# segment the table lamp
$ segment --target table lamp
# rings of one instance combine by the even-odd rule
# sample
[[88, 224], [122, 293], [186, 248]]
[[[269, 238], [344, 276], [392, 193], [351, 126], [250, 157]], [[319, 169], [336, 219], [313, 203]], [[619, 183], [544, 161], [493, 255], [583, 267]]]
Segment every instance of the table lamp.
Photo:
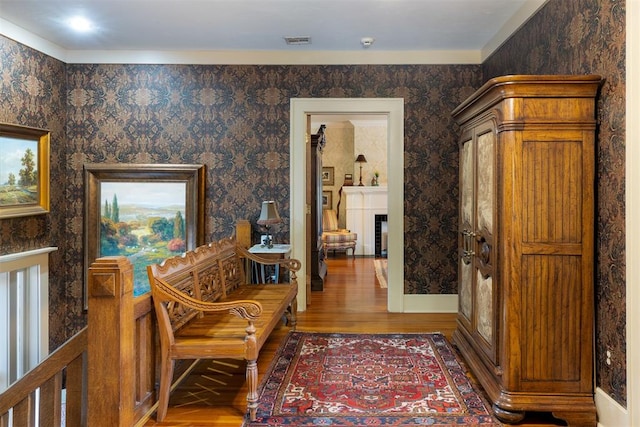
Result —
[[280, 223], [281, 219], [276, 208], [274, 201], [263, 201], [262, 204], [261, 213], [259, 218], [256, 223], [265, 227], [267, 235], [261, 246], [271, 249], [273, 245], [272, 237], [270, 233], [270, 229], [271, 225]]
[[363, 154], [359, 154], [356, 159], [355, 162], [360, 164], [360, 177], [358, 186], [364, 186], [363, 182], [362, 181], [362, 164], [368, 162]]

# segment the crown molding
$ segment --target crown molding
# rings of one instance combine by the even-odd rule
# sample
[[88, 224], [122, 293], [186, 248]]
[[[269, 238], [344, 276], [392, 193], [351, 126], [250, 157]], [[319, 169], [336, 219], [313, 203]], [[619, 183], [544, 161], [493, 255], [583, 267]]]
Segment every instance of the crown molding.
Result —
[[208, 65], [429, 65], [480, 64], [505, 42], [511, 35], [525, 24], [548, 0], [528, 0], [518, 11], [481, 50], [444, 50], [380, 51], [373, 49], [346, 51], [291, 51], [283, 50], [261, 51], [233, 51], [229, 50], [203, 51], [147, 51], [125, 50], [67, 50], [10, 22], [0, 18], [0, 34], [66, 63], [71, 64], [79, 63], [102, 64], [187, 64]]
[[277, 50], [271, 51], [146, 51], [122, 50], [67, 50], [12, 23], [0, 18], [0, 34], [66, 63], [115, 64], [184, 64], [213, 65], [410, 65], [433, 64], [481, 64], [481, 50], [432, 51], [377, 51], [373, 50], [343, 51], [310, 51], [306, 52]]
[[481, 52], [477, 51], [328, 51], [296, 52], [276, 50], [278, 51], [68, 51], [66, 57], [68, 63], [117, 63], [140, 64], [190, 64], [213, 65], [367, 65], [434, 64], [479, 64]]

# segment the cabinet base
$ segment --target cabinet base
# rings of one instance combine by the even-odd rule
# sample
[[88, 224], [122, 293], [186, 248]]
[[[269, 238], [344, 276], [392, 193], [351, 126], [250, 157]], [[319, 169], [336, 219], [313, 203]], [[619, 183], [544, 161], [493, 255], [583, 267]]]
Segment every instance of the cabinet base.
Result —
[[519, 422], [523, 420], [525, 416], [525, 411], [511, 411], [505, 410], [501, 408], [494, 404], [492, 408], [495, 416], [502, 422], [510, 424], [514, 424]]
[[487, 367], [484, 360], [476, 351], [470, 342], [464, 329], [460, 327], [453, 334], [453, 343], [461, 353], [474, 376], [482, 386], [491, 403], [494, 414], [501, 422], [508, 424], [517, 424], [526, 418], [527, 412], [546, 413], [566, 422], [570, 427], [595, 427], [597, 424], [595, 402], [592, 395], [581, 393], [541, 393], [511, 392], [503, 389], [501, 380], [502, 376]]

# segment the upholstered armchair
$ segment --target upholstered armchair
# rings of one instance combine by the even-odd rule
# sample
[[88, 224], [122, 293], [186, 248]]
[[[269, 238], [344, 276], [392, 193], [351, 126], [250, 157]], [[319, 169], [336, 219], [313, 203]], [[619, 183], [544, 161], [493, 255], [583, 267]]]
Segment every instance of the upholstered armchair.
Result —
[[323, 217], [322, 222], [323, 226], [322, 241], [324, 256], [326, 259], [328, 250], [341, 250], [351, 249], [353, 257], [355, 258], [355, 250], [357, 238], [357, 233], [350, 232], [350, 230], [342, 229], [339, 228], [336, 210], [330, 209], [325, 209], [323, 212]]

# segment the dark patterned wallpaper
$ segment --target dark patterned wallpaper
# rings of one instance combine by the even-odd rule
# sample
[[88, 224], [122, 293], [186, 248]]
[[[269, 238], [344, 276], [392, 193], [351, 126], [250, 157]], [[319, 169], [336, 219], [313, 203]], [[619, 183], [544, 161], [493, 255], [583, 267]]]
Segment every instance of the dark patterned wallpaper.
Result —
[[[405, 293], [457, 293], [455, 233], [457, 218], [457, 133], [449, 113], [481, 84], [480, 65], [383, 66], [235, 66], [167, 65], [64, 65], [2, 37], [2, 76], [15, 75], [26, 81], [37, 78], [59, 86], [66, 81], [66, 106], [64, 89], [56, 104], [46, 103], [47, 111], [63, 116], [55, 125], [61, 129], [66, 114], [66, 133], [56, 138], [56, 168], [52, 172], [52, 214], [43, 217], [0, 221], [3, 238], [0, 254], [23, 250], [25, 241], [20, 237], [27, 223], [39, 221], [32, 227], [41, 239], [29, 244], [37, 247], [43, 240], [62, 247], [58, 254], [64, 261], [64, 268], [57, 266], [53, 305], [59, 311], [51, 320], [54, 346], [62, 342], [85, 323], [82, 307], [84, 191], [83, 165], [87, 163], [201, 163], [207, 165], [206, 214], [206, 239], [213, 240], [233, 234], [236, 219], [247, 218], [255, 224], [262, 199], [271, 198], [277, 200], [284, 224], [278, 228], [280, 241], [289, 241], [289, 99], [293, 97], [401, 97], [405, 99]], [[3, 85], [13, 87], [8, 91], [9, 111], [0, 118], [4, 121], [31, 124], [30, 118], [20, 116], [34, 104], [34, 97], [13, 80], [3, 77]], [[40, 74], [41, 66], [29, 68], [26, 63], [56, 62], [60, 68], [57, 73]], [[21, 97], [13, 95], [14, 90], [25, 90]], [[59, 224], [54, 232], [49, 225], [50, 221]], [[40, 125], [51, 128], [55, 124], [45, 121]]]
[[[449, 112], [481, 83], [479, 66], [240, 66], [156, 65], [69, 65], [68, 70], [68, 145], [70, 222], [79, 225], [82, 219], [82, 164], [87, 163], [203, 163], [208, 166], [206, 239], [213, 240], [232, 234], [237, 218], [248, 218], [255, 224], [261, 200], [274, 198], [284, 219], [277, 240], [288, 241], [289, 177], [289, 98], [355, 97], [401, 97], [405, 99], [406, 200], [405, 207], [405, 293], [456, 293], [455, 234], [457, 199], [450, 196], [457, 193], [457, 137]], [[81, 261], [81, 236], [74, 236], [69, 249], [71, 257]]]
[[[598, 111], [597, 160], [596, 303], [596, 384], [622, 405], [626, 405], [626, 380], [625, 239], [625, 0], [552, 0], [503, 46], [483, 64], [484, 79], [507, 74], [600, 74], [606, 79], [599, 96]], [[609, 367], [606, 363], [606, 349], [611, 351], [613, 362]]]
[[67, 284], [68, 250], [65, 189], [67, 185], [66, 162], [66, 140], [65, 129], [67, 104], [66, 99], [66, 67], [64, 63], [0, 36], [0, 122], [47, 129], [51, 132], [50, 151], [50, 187], [51, 213], [20, 218], [0, 219], [0, 255], [53, 246], [58, 247], [57, 251], [51, 253], [49, 270], [51, 325], [58, 333], [52, 337], [50, 347], [54, 349], [69, 332], [77, 330], [78, 312], [67, 310], [68, 288]]

